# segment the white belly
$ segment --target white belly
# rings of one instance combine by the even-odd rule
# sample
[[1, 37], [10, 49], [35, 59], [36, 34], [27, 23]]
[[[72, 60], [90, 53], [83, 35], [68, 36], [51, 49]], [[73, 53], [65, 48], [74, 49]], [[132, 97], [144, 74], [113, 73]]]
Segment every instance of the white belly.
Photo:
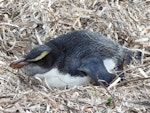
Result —
[[67, 87], [71, 87], [76, 86], [89, 84], [91, 80], [91, 78], [87, 76], [82, 77], [78, 76], [72, 76], [69, 74], [64, 74], [59, 72], [57, 68], [54, 68], [49, 71], [49, 72], [41, 74], [36, 74], [35, 77], [39, 77], [42, 81], [44, 85], [49, 85], [51, 87], [63, 88], [67, 86]]
[[[91, 78], [88, 76], [80, 77], [82, 76], [72, 76], [69, 74], [60, 73], [58, 69], [56, 68], [54, 68], [49, 71], [49, 72], [41, 74], [37, 74], [35, 75], [36, 79], [37, 77], [41, 79], [43, 84], [46, 86], [48, 85], [48, 86], [52, 87], [63, 88], [67, 86], [69, 88], [74, 86], [85, 85], [89, 84], [91, 82]], [[115, 61], [114, 63], [113, 59], [106, 59], [104, 60], [103, 61], [104, 65], [108, 72], [111, 73], [112, 73], [112, 71], [115, 67]]]

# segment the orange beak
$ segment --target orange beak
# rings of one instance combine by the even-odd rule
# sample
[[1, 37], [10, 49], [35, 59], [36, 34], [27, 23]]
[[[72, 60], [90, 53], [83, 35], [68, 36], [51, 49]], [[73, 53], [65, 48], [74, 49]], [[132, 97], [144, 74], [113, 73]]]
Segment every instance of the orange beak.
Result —
[[29, 63], [25, 61], [25, 58], [21, 58], [21, 59], [13, 61], [10, 65], [10, 67], [14, 69], [18, 68], [22, 68], [24, 66], [28, 64]]

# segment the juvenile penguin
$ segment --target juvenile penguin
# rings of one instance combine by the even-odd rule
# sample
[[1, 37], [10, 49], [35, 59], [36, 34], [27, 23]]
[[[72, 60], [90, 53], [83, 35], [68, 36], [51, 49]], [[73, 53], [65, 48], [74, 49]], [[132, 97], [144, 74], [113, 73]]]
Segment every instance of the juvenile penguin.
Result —
[[133, 56], [134, 52], [131, 51], [126, 48], [123, 47], [117, 43], [112, 40], [97, 33], [85, 30], [76, 30], [78, 31], [73, 31], [59, 36], [51, 40], [43, 45], [40, 45], [31, 50], [27, 55], [20, 59], [12, 62], [9, 67], [15, 68], [19, 68], [23, 67], [23, 69], [26, 73], [27, 75], [35, 77], [38, 77], [42, 79], [44, 84], [48, 83], [47, 84], [52, 87], [62, 88], [68, 86], [66, 87], [71, 87], [80, 85], [84, 85], [88, 84], [92, 81], [93, 81], [95, 85], [100, 85], [99, 80], [102, 80], [102, 83], [107, 84], [109, 84], [115, 77], [115, 75], [112, 70], [114, 69], [118, 70], [124, 61], [126, 63], [124, 64], [129, 64], [132, 56]]

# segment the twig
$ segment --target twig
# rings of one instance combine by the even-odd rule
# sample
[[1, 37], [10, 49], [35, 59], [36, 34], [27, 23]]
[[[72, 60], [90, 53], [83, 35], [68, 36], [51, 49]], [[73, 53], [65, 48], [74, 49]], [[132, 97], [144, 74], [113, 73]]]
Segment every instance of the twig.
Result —
[[113, 106], [114, 109], [116, 105], [115, 104], [114, 96], [110, 93], [105, 85], [100, 81], [98, 81], [100, 84], [107, 92], [111, 97], [112, 98], [113, 98], [112, 100]]
[[117, 85], [117, 86], [121, 86], [131, 82], [142, 80], [143, 82], [143, 80], [147, 80], [150, 79], [150, 77], [146, 77], [148, 78], [138, 78], [125, 81], [122, 82]]
[[17, 27], [18, 29], [19, 26], [13, 24], [7, 23], [0, 23], [0, 26], [4, 26], [2, 25], [8, 26]]
[[39, 44], [40, 45], [42, 45], [42, 42], [38, 34], [37, 30], [35, 30], [35, 34], [37, 41]]
[[16, 44], [16, 38], [12, 38], [14, 39], [14, 43], [13, 44], [10, 48], [6, 50], [8, 52], [14, 49], [14, 48]]
[[148, 106], [150, 106], [150, 101], [130, 101], [126, 100], [128, 101], [124, 100], [122, 101], [126, 102], [136, 104]]
[[20, 113], [26, 113], [21, 106], [17, 103], [15, 105], [17, 109], [18, 109]]

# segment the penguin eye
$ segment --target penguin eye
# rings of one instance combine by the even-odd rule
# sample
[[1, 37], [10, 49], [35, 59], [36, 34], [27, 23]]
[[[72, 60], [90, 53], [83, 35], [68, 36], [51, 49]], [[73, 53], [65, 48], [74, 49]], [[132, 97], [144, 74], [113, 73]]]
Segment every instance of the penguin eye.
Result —
[[38, 56], [32, 59], [27, 59], [26, 61], [30, 62], [34, 62], [38, 61], [42, 59], [47, 55], [48, 55], [49, 52], [47, 51], [42, 52], [39, 56]]

